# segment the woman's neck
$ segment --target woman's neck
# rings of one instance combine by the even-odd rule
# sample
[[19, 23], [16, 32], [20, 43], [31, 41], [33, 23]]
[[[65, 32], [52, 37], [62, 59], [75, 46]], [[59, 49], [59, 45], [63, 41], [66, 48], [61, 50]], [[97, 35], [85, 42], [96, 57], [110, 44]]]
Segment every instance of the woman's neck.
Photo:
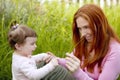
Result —
[[88, 43], [87, 46], [87, 51], [88, 51], [91, 58], [93, 57], [95, 53], [94, 49], [92, 50], [91, 51], [92, 43]]
[[88, 43], [87, 46], [87, 51], [90, 52], [92, 45], [92, 43]]

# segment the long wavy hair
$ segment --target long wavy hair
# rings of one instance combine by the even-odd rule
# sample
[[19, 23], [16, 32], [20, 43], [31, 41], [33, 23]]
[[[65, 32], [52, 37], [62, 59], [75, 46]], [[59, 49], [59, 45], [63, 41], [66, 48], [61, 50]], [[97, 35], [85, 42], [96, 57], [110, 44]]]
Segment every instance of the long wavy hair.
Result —
[[[108, 51], [109, 47], [110, 38], [113, 38], [119, 42], [120, 42], [117, 36], [114, 32], [109, 24], [107, 19], [102, 10], [100, 7], [93, 4], [87, 4], [78, 9], [76, 13], [74, 15], [72, 27], [73, 35], [73, 41], [75, 48], [74, 55], [81, 60], [82, 60], [84, 56], [84, 59], [83, 64], [80, 65], [81, 69], [82, 68], [88, 67], [87, 68], [89, 72], [93, 72], [94, 67], [97, 63], [98, 64], [98, 68], [101, 69], [101, 64], [103, 59], [106, 55]], [[92, 31], [93, 35], [94, 35], [94, 39], [92, 43], [92, 46], [90, 47], [90, 51], [87, 50], [87, 44], [88, 44], [84, 37], [81, 37], [81, 35], [78, 28], [77, 27], [76, 19], [79, 17], [82, 17], [86, 19], [89, 23], [89, 26]], [[95, 53], [93, 57], [93, 58], [88, 57], [90, 56], [90, 52], [94, 51], [93, 50], [94, 48]]]

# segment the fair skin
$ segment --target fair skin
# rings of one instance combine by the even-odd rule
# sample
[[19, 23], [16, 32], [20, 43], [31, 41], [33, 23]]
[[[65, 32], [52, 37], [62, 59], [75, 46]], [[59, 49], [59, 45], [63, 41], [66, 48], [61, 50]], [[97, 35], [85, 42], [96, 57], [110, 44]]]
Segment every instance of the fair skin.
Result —
[[[90, 46], [91, 42], [92, 44], [93, 38], [92, 30], [90, 29], [88, 21], [84, 18], [82, 17], [78, 17], [77, 21], [76, 19], [77, 26], [79, 30], [79, 32], [81, 35], [81, 37], [84, 37], [86, 39]], [[73, 55], [67, 53], [66, 56], [67, 54], [66, 61], [66, 65], [68, 69], [72, 72], [75, 72], [78, 68], [79, 70], [80, 64], [80, 60], [76, 57]], [[93, 52], [92, 56], [94, 54]], [[89, 49], [89, 46], [88, 47]]]
[[76, 57], [75, 56], [68, 53], [66, 53], [67, 58], [66, 56], [65, 60], [66, 58], [66, 67], [67, 67], [69, 71], [73, 73], [74, 72], [78, 69], [79, 69], [80, 64], [80, 60]]
[[28, 37], [24, 40], [26, 41], [22, 44], [15, 43], [17, 44], [15, 44], [16, 50], [15, 51], [21, 55], [25, 56], [26, 57], [31, 56], [33, 51], [35, 50], [37, 46], [36, 47], [36, 42], [37, 38], [35, 37]]
[[[92, 31], [89, 26], [89, 22], [85, 19], [83, 17], [79, 17], [76, 21], [78, 29], [79, 29], [79, 33], [80, 33], [82, 38], [83, 36], [87, 41], [89, 44], [88, 49], [91, 44], [93, 40], [93, 36]], [[74, 73], [76, 70], [80, 68], [80, 60], [78, 58], [71, 54], [67, 53], [66, 54], [67, 57], [65, 58], [66, 60], [66, 66], [70, 72]], [[93, 54], [91, 56], [95, 55], [94, 54], [94, 51], [91, 51], [93, 52], [89, 54]], [[53, 55], [52, 52], [51, 55]]]
[[92, 43], [93, 39], [93, 35], [91, 29], [90, 29], [88, 21], [82, 17], [80, 17], [76, 20], [77, 26], [81, 35], [81, 37], [85, 37], [85, 39], [89, 42], [87, 43]]
[[[31, 56], [33, 52], [36, 48], [37, 47], [36, 44], [37, 38], [35, 37], [28, 37], [24, 40], [26, 41], [22, 44], [15, 43], [17, 44], [15, 44], [16, 50], [14, 51], [20, 55], [24, 56], [25, 57], [31, 57]], [[43, 61], [45, 61], [47, 63], [51, 61], [52, 63], [56, 65], [58, 65], [58, 63], [56, 59], [54, 58], [52, 57], [54, 56], [49, 55], [47, 57], [46, 55], [43, 59]], [[52, 59], [53, 60], [51, 60], [51, 59]]]

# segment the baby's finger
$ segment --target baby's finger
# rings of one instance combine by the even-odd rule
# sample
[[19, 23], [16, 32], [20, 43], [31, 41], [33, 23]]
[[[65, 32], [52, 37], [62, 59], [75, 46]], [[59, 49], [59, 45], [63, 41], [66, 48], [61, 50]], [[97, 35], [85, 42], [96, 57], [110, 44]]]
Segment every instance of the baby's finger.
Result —
[[49, 55], [55, 56], [52, 52], [47, 52], [48, 56]]
[[50, 57], [46, 59], [46, 63], [48, 63], [53, 57], [54, 56], [50, 56]]
[[48, 58], [52, 55], [48, 55], [44, 57], [43, 56], [43, 61], [46, 61], [48, 59], [50, 59]]

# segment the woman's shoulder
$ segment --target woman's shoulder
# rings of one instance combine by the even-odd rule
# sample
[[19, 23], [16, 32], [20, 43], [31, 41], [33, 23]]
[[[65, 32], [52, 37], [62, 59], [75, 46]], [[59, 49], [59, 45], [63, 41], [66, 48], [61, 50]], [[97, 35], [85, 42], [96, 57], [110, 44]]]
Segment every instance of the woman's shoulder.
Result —
[[108, 52], [107, 56], [115, 56], [113, 57], [117, 56], [120, 56], [120, 44], [117, 40], [113, 39], [110, 41]]
[[120, 52], [120, 44], [117, 40], [113, 39], [110, 40], [110, 46], [109, 44], [110, 50], [111, 48], [114, 52], [115, 51], [119, 50]]
[[110, 43], [109, 47], [108, 52], [103, 61], [103, 63], [107, 60], [111, 60], [112, 62], [115, 58], [115, 60], [120, 60], [119, 56], [120, 58], [120, 43], [117, 41], [113, 39], [110, 41]]

